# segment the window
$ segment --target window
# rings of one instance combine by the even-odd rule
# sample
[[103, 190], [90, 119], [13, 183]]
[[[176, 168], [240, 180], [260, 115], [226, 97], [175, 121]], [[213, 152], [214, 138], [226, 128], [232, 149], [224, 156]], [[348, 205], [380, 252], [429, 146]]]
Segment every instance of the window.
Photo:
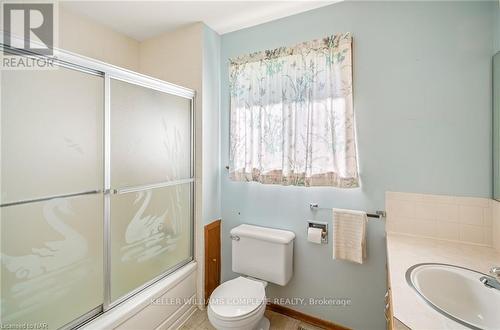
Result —
[[359, 186], [352, 93], [352, 63], [351, 52], [352, 38], [349, 32], [300, 44], [290, 48], [284, 47], [251, 54], [233, 59], [230, 63], [230, 96], [231, 100], [230, 155], [230, 178], [237, 181], [254, 181], [271, 184], [311, 186], [330, 186], [348, 188]]

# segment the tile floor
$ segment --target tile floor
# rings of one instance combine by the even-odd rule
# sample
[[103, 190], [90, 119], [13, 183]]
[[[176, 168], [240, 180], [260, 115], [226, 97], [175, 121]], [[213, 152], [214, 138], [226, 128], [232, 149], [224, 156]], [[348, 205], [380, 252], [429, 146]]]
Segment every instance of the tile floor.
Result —
[[[320, 330], [321, 328], [316, 327], [287, 316], [270, 311], [265, 312], [266, 317], [270, 320], [270, 330]], [[183, 330], [215, 330], [215, 328], [211, 325], [209, 321], [205, 310], [197, 310], [187, 321], [180, 329]]]

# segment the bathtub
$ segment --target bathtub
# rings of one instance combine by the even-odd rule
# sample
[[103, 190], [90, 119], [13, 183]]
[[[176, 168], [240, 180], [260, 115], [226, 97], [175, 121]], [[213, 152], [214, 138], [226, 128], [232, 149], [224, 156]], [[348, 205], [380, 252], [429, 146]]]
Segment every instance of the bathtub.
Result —
[[80, 329], [91, 330], [114, 329], [129, 329], [133, 330], [142, 329], [176, 329], [181, 325], [196, 311], [197, 307], [195, 299], [196, 295], [196, 275], [197, 263], [193, 261], [132, 297], [82, 326]]

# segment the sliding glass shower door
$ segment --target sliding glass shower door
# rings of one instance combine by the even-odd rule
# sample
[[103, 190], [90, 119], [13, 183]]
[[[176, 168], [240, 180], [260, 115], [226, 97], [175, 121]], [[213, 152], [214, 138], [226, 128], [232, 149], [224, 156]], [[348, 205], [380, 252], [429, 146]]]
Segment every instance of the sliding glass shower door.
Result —
[[1, 71], [1, 198], [0, 219], [1, 241], [1, 323], [5, 325], [14, 324], [41, 325], [46, 324], [48, 329], [56, 329], [99, 307], [103, 301], [103, 200], [101, 191], [103, 176], [103, 135], [104, 81], [103, 76], [61, 67], [57, 70], [31, 71]]
[[189, 99], [184, 98], [116, 79], [110, 79], [111, 153], [110, 165], [111, 181], [110, 186], [112, 193], [110, 202], [111, 268], [111, 302], [119, 300], [170, 269], [191, 258], [192, 179], [191, 148], [191, 103]]
[[74, 326], [113, 307], [193, 259], [194, 176], [193, 165], [193, 92], [187, 89], [90, 61], [68, 56], [69, 60], [57, 62], [57, 70], [1, 71], [1, 133], [0, 260], [1, 264], [0, 323], [12, 327], [23, 323], [28, 327], [55, 329]]

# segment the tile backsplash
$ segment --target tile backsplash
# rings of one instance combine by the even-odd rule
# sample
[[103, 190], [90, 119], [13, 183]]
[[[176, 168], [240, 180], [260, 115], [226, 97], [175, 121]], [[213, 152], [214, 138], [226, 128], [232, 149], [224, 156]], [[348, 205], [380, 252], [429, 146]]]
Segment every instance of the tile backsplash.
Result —
[[[498, 228], [497, 224], [500, 220], [500, 203], [486, 198], [461, 197], [395, 192], [386, 192], [386, 206], [387, 216], [386, 231], [446, 240], [463, 242], [486, 246], [493, 246], [494, 237]], [[496, 238], [495, 243], [500, 244]]]
[[492, 211], [492, 219], [493, 223], [492, 227], [493, 239], [493, 246], [496, 250], [500, 251], [500, 202], [493, 200], [491, 201]]

